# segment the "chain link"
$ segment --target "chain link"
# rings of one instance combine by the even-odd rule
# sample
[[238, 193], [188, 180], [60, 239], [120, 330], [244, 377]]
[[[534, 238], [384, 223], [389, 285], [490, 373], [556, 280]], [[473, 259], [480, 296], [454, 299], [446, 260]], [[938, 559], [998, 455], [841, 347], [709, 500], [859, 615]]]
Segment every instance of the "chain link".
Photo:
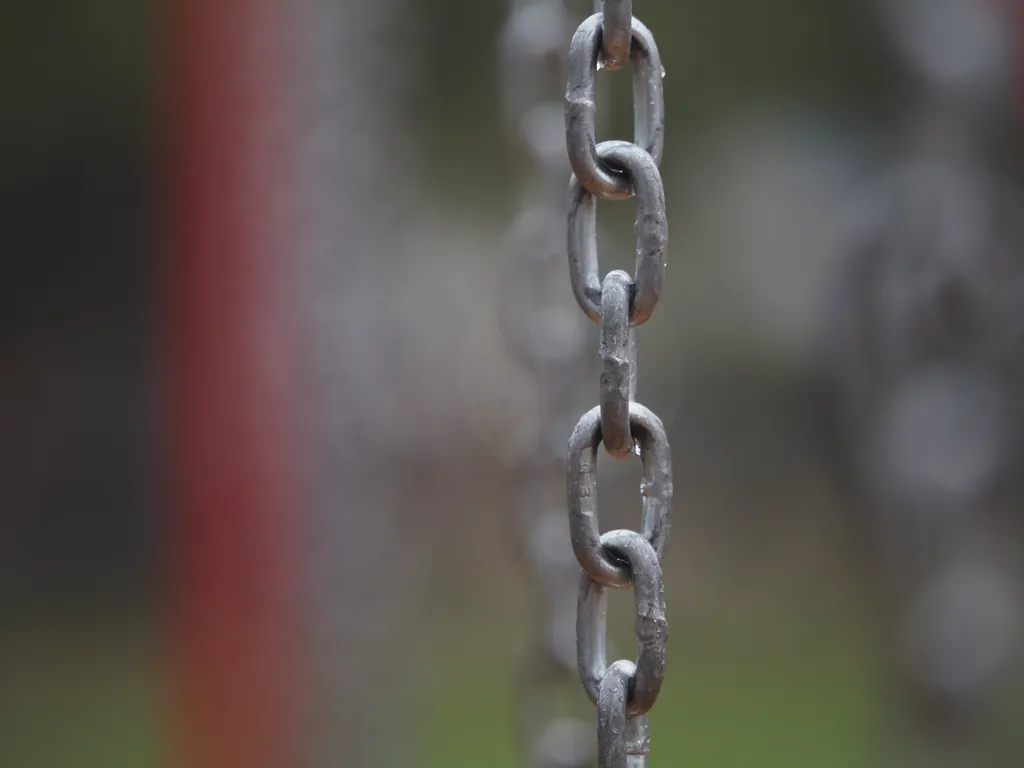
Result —
[[[618, 558], [609, 554], [601, 544], [597, 511], [597, 449], [602, 440], [601, 410], [599, 405], [586, 413], [576, 425], [569, 442], [567, 468], [569, 530], [572, 547], [577, 560], [587, 575], [603, 584], [617, 588], [625, 588], [631, 585], [631, 570]], [[672, 494], [671, 463], [670, 449], [662, 423], [656, 415], [639, 403], [628, 402], [631, 432], [639, 446], [643, 472], [641, 491], [643, 500], [642, 533], [659, 558], [667, 542]]]
[[[635, 630], [639, 653], [630, 678], [630, 690], [625, 705], [629, 715], [644, 715], [654, 704], [659, 694], [665, 671], [665, 641], [667, 630], [661, 568], [658, 555], [647, 539], [634, 531], [617, 530], [605, 533], [600, 538], [601, 547], [628, 567], [635, 598], [636, 623]], [[584, 688], [594, 703], [598, 703], [600, 690], [608, 668], [604, 641], [607, 608], [606, 599], [606, 585], [585, 574], [580, 579], [577, 622], [579, 671]]]
[[[596, 148], [597, 155], [622, 172], [631, 192], [636, 198], [636, 273], [631, 285], [630, 326], [642, 325], [650, 318], [660, 297], [666, 268], [667, 226], [663, 185], [656, 162], [648, 152], [634, 144], [620, 141], [605, 141]], [[599, 323], [602, 288], [597, 254], [596, 211], [597, 194], [588, 189], [580, 178], [574, 176], [569, 186], [568, 239], [567, 247], [572, 288], [580, 307], [592, 321]]]
[[[667, 227], [663, 183], [658, 169], [664, 141], [663, 71], [653, 35], [632, 13], [632, 2], [606, 0], [603, 11], [585, 20], [573, 36], [568, 57], [565, 105], [565, 129], [568, 159], [573, 171], [568, 192], [567, 250], [571, 287], [583, 314], [601, 326], [600, 404], [583, 415], [569, 439], [566, 473], [567, 501], [571, 547], [583, 571], [578, 588], [576, 633], [578, 674], [589, 697], [596, 706], [599, 768], [645, 768], [649, 754], [647, 713], [658, 699], [665, 673], [667, 628], [661, 556], [667, 542], [672, 495], [671, 454], [664, 428], [657, 416], [634, 400], [636, 384], [636, 350], [634, 328], [649, 320], [661, 296], [666, 263]], [[614, 458], [629, 456], [636, 444], [643, 468], [641, 532], [615, 530], [601, 535], [597, 515], [597, 449], [601, 442]], [[614, 270], [601, 280], [597, 252], [596, 199], [616, 200], [636, 196], [636, 276]], [[628, 56], [633, 65], [634, 143], [618, 141], [596, 142], [596, 73], [601, 66], [620, 67]], [[633, 588], [638, 654], [636, 663], [623, 660], [608, 664], [606, 642], [607, 606], [606, 589]]]
[[[608, 167], [598, 155], [596, 139], [596, 93], [597, 73], [602, 64], [600, 54], [603, 38], [603, 15], [595, 14], [582, 23], [571, 40], [567, 67], [568, 75], [565, 102], [565, 119], [568, 156], [573, 172], [587, 190], [603, 199], [616, 200], [629, 198], [633, 193], [629, 178], [623, 175], [620, 169]], [[664, 141], [663, 67], [653, 35], [638, 19], [633, 18], [630, 57], [633, 66], [634, 122], [634, 144], [646, 151], [653, 159], [655, 166], [660, 163]]]
[[631, 277], [620, 269], [607, 274], [602, 284], [600, 322], [600, 343], [599, 354], [602, 364], [600, 384], [601, 393], [600, 414], [603, 441], [608, 452], [619, 459], [632, 453], [635, 444], [630, 431], [628, 404], [635, 397], [636, 377], [636, 353], [635, 334], [629, 325], [629, 310], [631, 286]]

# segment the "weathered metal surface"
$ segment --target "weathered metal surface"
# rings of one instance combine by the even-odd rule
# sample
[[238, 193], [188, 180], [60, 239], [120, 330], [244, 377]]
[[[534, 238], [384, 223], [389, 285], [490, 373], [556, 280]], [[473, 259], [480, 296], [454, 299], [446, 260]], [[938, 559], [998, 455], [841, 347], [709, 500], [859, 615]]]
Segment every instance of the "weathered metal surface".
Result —
[[[574, 173], [586, 189], [602, 199], [619, 200], [632, 196], [632, 189], [628, 179], [603, 163], [597, 152], [596, 131], [596, 91], [597, 73], [601, 65], [602, 29], [602, 14], [595, 14], [582, 23], [572, 39], [568, 61], [568, 77], [565, 99], [565, 127], [569, 158]], [[662, 81], [664, 72], [653, 34], [635, 17], [632, 21], [632, 43], [630, 57], [634, 72], [633, 86], [634, 100], [634, 143], [649, 154], [656, 164], [660, 163], [664, 144], [664, 124], [665, 116]]]
[[[620, 141], [606, 141], [597, 146], [596, 154], [609, 166], [620, 170], [636, 200], [636, 268], [631, 287], [630, 322], [632, 326], [642, 325], [650, 318], [660, 298], [665, 273], [668, 233], [663, 185], [656, 161], [647, 151], [636, 145]], [[582, 310], [594, 322], [600, 321], [601, 286], [596, 241], [596, 206], [598, 195], [590, 191], [580, 179], [574, 176], [569, 185], [568, 242], [568, 258], [573, 291]]]
[[[663, 183], [658, 168], [664, 141], [663, 69], [652, 33], [632, 15], [632, 2], [605, 2], [603, 11], [582, 22], [572, 39], [568, 60], [565, 106], [566, 149], [574, 174], [569, 183], [567, 221], [567, 257], [572, 290], [584, 315], [601, 326], [600, 404], [583, 415], [570, 437], [566, 473], [567, 501], [571, 548], [584, 572], [579, 585], [576, 633], [578, 672], [589, 697], [597, 705], [598, 761], [599, 768], [644, 768], [648, 763], [649, 741], [646, 714], [658, 699], [666, 669], [667, 623], [660, 558], [667, 542], [672, 495], [671, 454], [661, 419], [634, 400], [636, 384], [636, 327], [650, 319], [661, 296], [666, 263], [667, 229]], [[602, 440], [611, 456], [622, 458], [631, 454], [635, 444], [644, 466], [642, 531], [613, 531], [601, 535], [597, 515], [597, 449]], [[619, 200], [636, 196], [636, 267], [634, 277], [616, 270], [601, 279], [597, 254], [596, 199]], [[601, 67], [618, 68], [628, 53], [634, 69], [634, 143], [614, 140], [596, 144], [596, 74]], [[606, 641], [606, 591], [608, 587], [634, 589], [638, 660], [608, 663]]]

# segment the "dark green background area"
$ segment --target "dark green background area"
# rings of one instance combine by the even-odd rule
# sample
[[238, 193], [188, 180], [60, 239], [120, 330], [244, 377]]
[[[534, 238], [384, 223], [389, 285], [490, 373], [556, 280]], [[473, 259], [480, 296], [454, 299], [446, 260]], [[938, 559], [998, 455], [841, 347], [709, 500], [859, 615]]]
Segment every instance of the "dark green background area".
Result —
[[[885, 98], [886, 56], [864, 8], [844, 0], [779, 0], [752, 4], [737, 0], [682, 0], [645, 3], [636, 13], [656, 34], [665, 72], [666, 121], [671, 127], [673, 145], [684, 141], [708, 121], [753, 104], [779, 101], [804, 105], [850, 119], [861, 119], [882, 109]], [[452, 180], [476, 189], [481, 178], [472, 171], [509, 157], [504, 144], [495, 38], [504, 20], [505, 4], [463, 1], [438, 3], [440, 10], [419, 10], [415, 26], [418, 33], [410, 44], [422, 56], [425, 87], [409, 106], [432, 126], [421, 140], [430, 167]], [[628, 73], [611, 74], [612, 90], [602, 112], [609, 136], [629, 135], [632, 117]], [[506, 189], [498, 183], [484, 193], [502, 195]]]

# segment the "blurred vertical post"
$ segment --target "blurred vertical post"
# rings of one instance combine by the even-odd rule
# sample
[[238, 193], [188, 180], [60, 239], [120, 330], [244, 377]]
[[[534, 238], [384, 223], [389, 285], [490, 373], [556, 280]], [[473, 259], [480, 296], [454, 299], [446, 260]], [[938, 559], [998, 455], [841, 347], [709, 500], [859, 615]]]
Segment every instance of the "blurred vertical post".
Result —
[[294, 122], [297, 84], [293, 50], [296, 6], [287, 0], [173, 0], [162, 7], [169, 32], [165, 100], [169, 144], [170, 246], [166, 268], [171, 340], [168, 385], [171, 402], [173, 640], [176, 658], [178, 761], [189, 768], [275, 768], [305, 765], [305, 611], [302, 543], [307, 511], [304, 486], [304, 442], [299, 425], [299, 263], [294, 216], [296, 201]]

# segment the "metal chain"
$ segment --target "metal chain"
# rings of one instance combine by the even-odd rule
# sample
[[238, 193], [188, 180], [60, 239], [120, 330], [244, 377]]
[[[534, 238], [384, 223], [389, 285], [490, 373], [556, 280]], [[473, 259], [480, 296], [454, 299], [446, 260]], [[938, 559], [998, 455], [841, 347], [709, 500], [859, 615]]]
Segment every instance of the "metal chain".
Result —
[[[519, 690], [521, 730], [528, 764], [537, 768], [584, 768], [591, 765], [640, 768], [648, 763], [647, 712], [656, 700], [664, 674], [666, 627], [660, 558], [666, 540], [672, 488], [668, 442], [659, 418], [633, 400], [636, 388], [635, 327], [650, 318], [662, 290], [666, 233], [663, 192], [657, 166], [663, 145], [662, 67], [652, 34], [631, 15], [631, 2], [610, 0], [578, 28], [566, 60], [565, 44], [570, 28], [566, 0], [513, 0], [502, 37], [505, 117], [516, 144], [525, 151], [532, 172], [524, 186], [524, 206], [509, 239], [513, 257], [500, 312], [502, 331], [515, 356], [536, 377], [542, 396], [540, 445], [521, 466], [517, 484], [521, 549], [544, 602], [537, 635], [524, 662]], [[568, 426], [563, 419], [574, 408], [575, 377], [585, 358], [582, 317], [562, 315], [557, 302], [541, 298], [565, 252], [565, 215], [569, 222], [568, 252], [573, 291], [586, 316], [600, 324], [601, 403], [576, 424], [567, 461], [560, 445]], [[599, 534], [595, 506], [597, 445], [602, 442], [614, 457], [640, 453], [644, 469], [644, 533], [622, 531]], [[637, 197], [637, 276], [616, 270], [600, 281], [596, 248], [596, 198], [621, 199]], [[620, 68], [628, 58], [634, 67], [635, 144], [614, 141], [596, 145], [597, 62], [608, 69]], [[639, 659], [607, 664], [605, 589], [635, 588]], [[558, 687], [570, 685], [574, 671], [599, 709], [596, 755], [592, 725], [558, 713]], [[569, 477], [570, 536], [554, 498], [558, 475]], [[565, 130], [573, 176], [566, 213], [563, 180], [567, 167], [561, 137]], [[569, 76], [564, 105], [545, 87], [564, 72]], [[571, 603], [577, 606], [574, 650]]]
[[578, 374], [587, 358], [587, 323], [569, 303], [560, 302], [565, 256], [565, 178], [569, 168], [565, 155], [562, 92], [566, 67], [566, 45], [573, 28], [568, 7], [574, 0], [512, 0], [501, 40], [504, 115], [512, 141], [531, 170], [524, 182], [522, 210], [510, 232], [508, 268], [499, 309], [501, 330], [512, 353], [535, 379], [542, 397], [538, 417], [541, 427], [538, 445], [520, 465], [516, 479], [516, 539], [538, 600], [534, 637], [520, 667], [517, 688], [519, 727], [526, 764], [532, 768], [590, 768], [597, 763], [593, 724], [566, 709], [577, 687], [574, 615], [579, 568], [572, 556], [563, 505], [565, 466], [564, 435], [570, 429], [578, 395]]
[[[651, 318], [661, 294], [666, 263], [667, 227], [663, 186], [658, 168], [663, 146], [664, 111], [661, 62], [653, 35], [633, 14], [629, 0], [605, 0], [603, 11], [582, 22], [571, 41], [567, 65], [565, 128], [569, 161], [573, 171], [568, 194], [568, 256], [572, 289], [583, 314], [601, 326], [600, 404], [586, 413], [577, 424], [568, 443], [567, 494], [571, 547], [582, 570], [577, 601], [577, 668], [585, 690], [597, 709], [599, 768], [641, 768], [647, 765], [649, 752], [647, 713], [657, 700], [665, 674], [667, 630], [661, 559], [668, 537], [672, 490], [670, 449], [662, 423], [650, 410], [634, 401], [636, 357], [634, 329]], [[622, 530], [600, 534], [596, 507], [597, 451], [601, 442], [612, 457], [621, 458], [636, 452], [642, 457], [642, 533]], [[613, 270], [601, 281], [597, 256], [596, 199], [616, 200], [636, 196], [636, 276]], [[596, 142], [596, 77], [599, 67], [620, 67], [628, 56], [634, 71], [634, 142]], [[635, 663], [623, 660], [608, 664], [606, 647], [607, 587], [634, 589], [638, 656]]]

